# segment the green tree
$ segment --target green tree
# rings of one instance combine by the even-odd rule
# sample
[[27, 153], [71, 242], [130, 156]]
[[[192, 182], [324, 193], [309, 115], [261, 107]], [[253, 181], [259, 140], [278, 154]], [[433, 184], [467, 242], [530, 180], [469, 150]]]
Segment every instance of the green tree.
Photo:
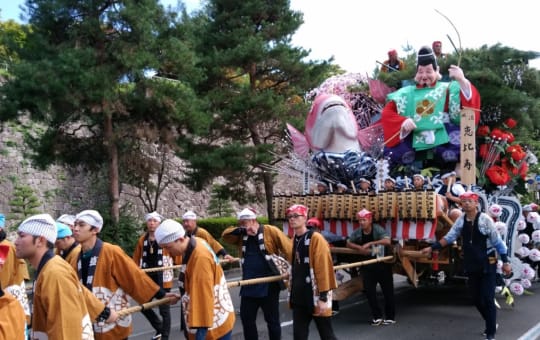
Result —
[[22, 25], [12, 20], [0, 21], [0, 72], [4, 74], [8, 72], [11, 64], [18, 62], [19, 58], [17, 50], [23, 47], [26, 39], [26, 32]]
[[[209, 120], [190, 85], [202, 77], [195, 65], [196, 59], [182, 39], [181, 22], [174, 13], [165, 11], [157, 0], [121, 0], [117, 1], [97, 0], [26, 0], [26, 11], [31, 31], [27, 28], [27, 42], [18, 52], [21, 62], [12, 67], [10, 80], [1, 90], [5, 100], [1, 103], [0, 120], [16, 119], [20, 112], [29, 112], [32, 119], [44, 122], [48, 128], [43, 134], [28, 141], [36, 153], [36, 163], [43, 167], [56, 162], [72, 165], [82, 165], [88, 170], [108, 169], [108, 176], [111, 220], [116, 223], [119, 219], [120, 170], [131, 167], [140, 142], [172, 144], [178, 138], [203, 128]], [[148, 73], [158, 71], [158, 77], [151, 77]]]
[[230, 195], [227, 186], [221, 185], [213, 185], [211, 193], [211, 197], [207, 208], [208, 214], [211, 216], [223, 217], [230, 216], [234, 211], [231, 205], [230, 198], [229, 200]]
[[11, 212], [8, 217], [10, 220], [14, 220], [14, 225], [19, 225], [23, 220], [32, 215], [40, 213], [40, 212], [37, 208], [41, 206], [41, 204], [39, 200], [35, 194], [32, 188], [26, 185], [16, 184], [13, 191], [13, 198], [9, 201], [9, 205], [11, 208]]
[[465, 71], [467, 76], [478, 89], [482, 97], [482, 119], [487, 122], [494, 121], [502, 121], [509, 117], [518, 120], [521, 128], [517, 133], [516, 137], [521, 137], [540, 127], [540, 108], [539, 104], [540, 92], [540, 71], [529, 67], [529, 60], [540, 57], [540, 52], [522, 51], [498, 44], [491, 46], [483, 46], [479, 49], [464, 51], [461, 66]]
[[[529, 67], [529, 60], [540, 57], [540, 53], [532, 51], [522, 51], [498, 44], [491, 46], [483, 46], [479, 49], [465, 51], [462, 58], [464, 70], [469, 70], [466, 75], [477, 87], [482, 97], [481, 118], [480, 125], [486, 125], [492, 128], [499, 128], [506, 130], [503, 122], [510, 118], [517, 121], [517, 127], [509, 130], [514, 136], [516, 142], [530, 149], [537, 154], [540, 150], [539, 136], [540, 126], [540, 71]], [[520, 175], [508, 171], [512, 179], [508, 186], [521, 195], [526, 192], [524, 182]], [[512, 166], [518, 168], [522, 164], [513, 161], [512, 157], [507, 152], [503, 152], [500, 156]], [[491, 184], [484, 187], [487, 191], [495, 189], [495, 185]], [[479, 183], [483, 183], [483, 178], [479, 178]]]
[[[198, 87], [199, 93], [207, 98], [214, 118], [208, 134], [184, 146], [183, 157], [189, 161], [192, 171], [188, 173], [190, 184], [197, 189], [209, 184], [214, 177], [223, 176], [233, 198], [241, 203], [253, 199], [247, 192], [255, 192], [257, 198], [262, 198], [261, 191], [270, 207], [273, 189], [273, 175], [265, 170], [262, 165], [278, 162], [277, 156], [282, 150], [285, 122], [303, 118], [308, 109], [302, 98], [306, 91], [318, 84], [334, 69], [330, 61], [306, 61], [310, 52], [291, 45], [291, 37], [302, 23], [302, 13], [290, 10], [288, 0], [211, 0], [196, 19], [200, 26], [195, 37], [198, 41], [196, 48], [206, 75], [205, 81]], [[268, 208], [268, 216], [272, 220], [272, 211]], [[263, 183], [262, 191], [258, 183]]]

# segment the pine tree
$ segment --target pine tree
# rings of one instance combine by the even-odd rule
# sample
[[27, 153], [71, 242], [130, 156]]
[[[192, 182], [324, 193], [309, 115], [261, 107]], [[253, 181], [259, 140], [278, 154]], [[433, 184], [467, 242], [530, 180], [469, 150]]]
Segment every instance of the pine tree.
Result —
[[232, 208], [227, 187], [222, 185], [213, 185], [211, 196], [207, 209], [209, 215], [219, 217], [230, 216], [235, 210]]
[[[23, 47], [17, 51], [21, 61], [10, 69], [12, 76], [7, 84], [1, 88], [3, 99], [0, 115], [0, 120], [17, 119], [21, 112], [29, 112], [32, 119], [44, 122], [48, 128], [43, 134], [30, 136], [28, 141], [35, 152], [37, 165], [44, 167], [57, 162], [72, 165], [83, 165], [88, 171], [107, 171], [108, 177], [111, 214], [114, 224], [119, 220], [120, 171], [133, 165], [135, 157], [143, 156], [138, 152], [139, 142], [172, 144], [187, 131], [196, 131], [207, 124], [208, 119], [190, 85], [201, 77], [195, 66], [195, 58], [181, 37], [181, 21], [176, 18], [176, 14], [166, 12], [157, 0], [121, 1], [65, 0], [29, 0], [25, 3], [29, 24], [26, 28], [27, 40]], [[158, 77], [152, 77], [147, 74], [158, 71]]]
[[13, 220], [14, 225], [19, 225], [23, 220], [32, 215], [38, 214], [40, 212], [37, 208], [41, 206], [41, 203], [35, 194], [32, 188], [26, 185], [16, 184], [13, 191], [13, 198], [9, 201], [9, 205], [11, 208], [11, 212], [8, 216], [8, 219]]
[[[254, 187], [256, 195], [261, 189], [259, 183], [263, 183], [264, 200], [271, 206], [273, 187], [273, 178], [271, 173], [265, 171], [263, 165], [278, 162], [277, 155], [282, 151], [285, 122], [304, 118], [308, 108], [302, 99], [304, 93], [322, 81], [333, 68], [329, 61], [305, 61], [310, 52], [291, 45], [291, 37], [302, 23], [302, 14], [291, 10], [287, 0], [211, 0], [201, 15], [208, 19], [200, 18], [201, 25], [196, 48], [207, 77], [205, 81], [198, 87], [199, 93], [207, 98], [214, 120], [208, 135], [184, 146], [183, 157], [188, 159], [193, 170], [190, 174], [190, 184], [195, 188], [200, 188], [210, 183], [214, 177], [223, 176], [232, 196], [241, 203], [253, 199], [247, 193]], [[272, 211], [268, 208], [268, 216], [272, 221]]]

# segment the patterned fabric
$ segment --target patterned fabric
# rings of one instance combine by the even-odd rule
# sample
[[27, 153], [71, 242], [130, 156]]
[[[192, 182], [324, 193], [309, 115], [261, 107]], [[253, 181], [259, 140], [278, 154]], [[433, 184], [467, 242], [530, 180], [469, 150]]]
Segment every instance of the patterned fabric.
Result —
[[21, 340], [25, 340], [25, 329], [26, 331], [25, 313], [17, 299], [8, 293], [3, 293], [0, 287], [0, 339]]
[[72, 246], [70, 248], [63, 252], [61, 252], [60, 256], [65, 259], [68, 263], [70, 263], [75, 270], [77, 270], [77, 264], [81, 250], [81, 245], [76, 242], [74, 242]]
[[[502, 240], [496, 229], [493, 221], [491, 217], [485, 213], [478, 213], [478, 223], [475, 223], [478, 227], [481, 234], [487, 236], [486, 243], [486, 248], [488, 253], [492, 251], [494, 247], [502, 258], [505, 263], [508, 250], [506, 244]], [[465, 215], [461, 215], [456, 221], [444, 238], [449, 244], [455, 241], [461, 235], [465, 220]]]
[[[265, 254], [265, 258], [271, 270], [273, 275], [288, 275], [290, 271], [290, 266], [289, 262], [282, 257], [274, 253], [269, 253], [265, 247], [264, 238], [264, 226], [260, 225], [256, 236], [259, 246], [260, 251]], [[243, 236], [242, 257], [241, 262], [243, 265], [245, 256], [246, 249], [245, 245], [249, 236], [247, 234]], [[287, 280], [279, 280], [280, 289], [284, 290], [287, 286]]]
[[81, 259], [84, 255], [79, 258], [78, 265], [78, 275], [80, 278], [81, 283], [85, 285], [91, 292], [92, 290], [93, 281], [97, 264], [102, 247], [103, 243], [100, 239], [97, 239], [94, 247], [91, 251], [89, 264], [86, 272], [87, 273], [86, 277], [82, 277], [82, 261]]
[[[290, 238], [286, 236], [282, 230], [272, 225], [263, 225], [263, 237], [264, 247], [267, 252], [271, 254], [277, 254], [285, 258], [289, 262], [292, 260], [292, 242]], [[235, 245], [239, 248], [239, 252], [242, 252], [243, 238], [242, 234], [238, 232], [241, 228], [234, 226], [232, 226], [225, 229], [222, 234], [222, 239], [229, 244]]]
[[190, 239], [189, 247], [183, 257], [183, 277], [182, 286], [186, 289], [182, 297], [182, 306], [188, 330], [189, 339], [195, 339], [196, 328], [208, 328], [206, 339], [218, 339], [231, 331], [234, 327], [235, 317], [234, 309], [223, 271], [212, 251], [206, 245], [204, 240], [196, 237]]
[[[398, 114], [405, 117], [412, 118], [417, 126], [413, 132], [413, 148], [417, 150], [423, 150], [447, 143], [449, 139], [444, 123], [450, 121], [454, 124], [459, 124], [459, 113], [460, 109], [459, 94], [460, 89], [458, 82], [447, 83], [443, 82], [439, 82], [432, 88], [418, 88], [414, 86], [408, 86], [401, 89], [388, 95], [388, 100], [396, 103]], [[450, 104], [457, 103], [457, 105], [449, 105], [449, 118], [444, 110], [447, 92], [449, 93]], [[426, 134], [427, 131], [432, 131], [434, 140], [430, 141]]]
[[[320, 233], [308, 231], [306, 236], [303, 241], [305, 246], [308, 248], [308, 254], [299, 254], [303, 261], [308, 263], [310, 268], [310, 277], [305, 279], [311, 282], [313, 293], [313, 300], [314, 306], [317, 306], [320, 292], [327, 292], [328, 302], [331, 307], [332, 295], [332, 290], [337, 288], [337, 284], [333, 267], [333, 263], [328, 243]], [[330, 308], [322, 315], [317, 316], [330, 316], [332, 312], [331, 308]], [[293, 247], [293, 256], [295, 256], [296, 248], [296, 244]], [[294, 269], [290, 272], [293, 273]], [[293, 279], [291, 276], [291, 282]]]
[[[459, 88], [459, 84], [453, 81], [450, 85], [450, 96], [440, 100], [444, 105], [444, 109], [443, 118], [444, 129], [440, 130], [440, 112], [433, 103], [438, 103], [440, 91], [437, 84], [434, 88], [418, 89], [419, 92], [434, 89], [434, 93], [424, 100], [413, 95], [407, 97], [405, 92], [418, 90], [414, 84], [388, 95], [389, 100], [381, 112], [381, 123], [383, 127], [385, 145], [384, 156], [391, 158], [391, 163], [404, 164], [409, 164], [415, 160], [422, 160], [423, 153], [417, 156], [412, 146], [415, 138], [420, 137], [416, 141], [418, 150], [428, 150], [432, 147], [437, 158], [444, 162], [455, 162], [459, 157], [459, 111], [462, 106], [477, 109], [475, 116], [475, 123], [478, 124], [480, 116], [480, 96], [476, 88], [471, 83], [468, 90], [462, 92]], [[419, 129], [405, 137], [400, 134], [400, 130], [403, 123], [407, 118], [411, 118], [418, 125], [424, 119], [433, 119], [438, 129]], [[438, 146], [438, 141], [428, 144], [436, 137], [441, 137], [445, 128], [449, 142]], [[453, 87], [457, 87], [457, 92], [454, 97]], [[400, 90], [403, 96], [397, 95]], [[407, 113], [402, 115], [402, 111]]]
[[99, 212], [95, 210], [84, 210], [76, 215], [75, 217], [76, 221], [82, 221], [98, 229], [100, 232], [103, 226], [103, 219]]
[[393, 219], [391, 220], [386, 220], [385, 228], [390, 235], [392, 239], [405, 240], [415, 239], [418, 240], [432, 240], [435, 238], [435, 234], [437, 223], [437, 219], [415, 220], [397, 220]]
[[28, 272], [25, 260], [21, 259], [17, 259], [14, 245], [5, 238], [0, 244], [9, 246], [9, 251], [4, 264], [3, 268], [0, 272], [0, 287], [4, 288], [9, 293], [17, 298], [24, 310], [28, 323], [30, 320], [30, 308], [24, 280], [28, 278]]
[[[92, 257], [91, 263], [95, 262], [95, 272], [92, 283], [92, 293], [110, 308], [116, 311], [129, 307], [129, 303], [128, 299], [130, 295], [137, 303], [141, 304], [150, 301], [159, 290], [159, 286], [152, 281], [134, 262], [120, 247], [103, 241], [101, 250], [98, 257]], [[94, 323], [94, 328], [96, 339], [101, 340], [114, 340], [127, 338], [131, 334], [132, 328], [130, 315], [117, 319], [116, 324], [108, 324]]]
[[349, 183], [354, 182], [356, 187], [359, 187], [360, 182], [360, 178], [370, 178], [374, 176], [376, 172], [376, 160], [369, 155], [369, 153], [349, 150], [343, 153], [333, 153], [321, 151], [314, 153], [312, 157], [312, 162], [317, 170], [319, 177], [332, 179], [333, 182], [338, 183]]
[[37, 214], [29, 217], [22, 222], [18, 227], [18, 231], [28, 234], [36, 236], [40, 236], [44, 237], [48, 241], [54, 244], [56, 240], [57, 234], [57, 230], [56, 223], [49, 214]]
[[156, 240], [159, 244], [171, 243], [183, 237], [186, 233], [186, 232], [182, 225], [175, 220], [171, 219], [167, 219], [161, 222], [159, 226], [156, 230], [154, 235]]
[[212, 249], [215, 254], [219, 256], [223, 256], [227, 255], [227, 253], [221, 244], [205, 229], [197, 226], [193, 232], [192, 234], [188, 233], [190, 237], [191, 236], [195, 236], [204, 239]]
[[51, 254], [51, 258], [40, 266], [38, 275], [34, 284], [33, 314], [32, 321], [32, 338], [41, 340], [48, 339], [78, 339], [89, 340], [94, 339], [92, 325], [85, 301], [84, 288], [78, 280], [77, 275], [71, 266], [60, 257]]
[[[278, 255], [274, 254], [268, 254], [267, 257], [267, 261], [268, 259], [272, 262], [276, 275], [288, 275], [290, 272], [290, 263], [282, 257]], [[284, 280], [286, 284], [288, 280]]]
[[[142, 268], [147, 268], [144, 258], [147, 251], [148, 253], [149, 245], [147, 241], [147, 235], [145, 232], [139, 239], [135, 248], [133, 255], [133, 259], [138, 266]], [[172, 266], [181, 262], [181, 257], [172, 257], [167, 250], [160, 247], [158, 251], [160, 254], [161, 264], [158, 263], [159, 266], [168, 267]], [[172, 288], [173, 284], [174, 277], [174, 273], [172, 269], [168, 269], [163, 271], [163, 288]]]
[[[391, 239], [403, 240], [416, 239], [420, 240], [425, 239], [434, 239], [437, 224], [437, 220], [433, 219], [434, 220], [404, 220], [390, 219], [384, 221], [381, 223], [391, 237]], [[354, 230], [358, 230], [359, 226], [357, 221], [352, 222], [349, 220], [323, 220], [323, 230], [328, 231], [338, 236], [343, 236], [345, 237], [352, 234]], [[288, 222], [284, 222], [283, 226], [284, 232], [291, 237], [294, 235], [293, 229], [289, 226]]]

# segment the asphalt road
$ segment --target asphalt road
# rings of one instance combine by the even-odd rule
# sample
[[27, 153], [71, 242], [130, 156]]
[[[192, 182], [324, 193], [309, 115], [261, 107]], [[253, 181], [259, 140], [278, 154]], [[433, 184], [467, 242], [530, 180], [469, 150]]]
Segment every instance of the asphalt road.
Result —
[[[364, 296], [360, 293], [340, 303], [340, 313], [333, 317], [334, 329], [338, 339], [357, 339], [370, 340], [374, 339], [411, 340], [422, 339], [454, 340], [483, 339], [482, 333], [484, 324], [475, 308], [470, 303], [465, 285], [461, 283], [450, 286], [426, 286], [414, 289], [406, 283], [404, 277], [396, 275], [396, 325], [372, 327], [368, 322], [371, 317]], [[514, 307], [506, 306], [504, 297], [498, 296], [497, 299], [502, 308], [498, 310], [498, 322], [500, 326], [497, 335], [497, 340], [507, 340], [518, 339], [540, 322], [540, 283], [534, 283], [526, 295], [516, 297]], [[138, 312], [134, 317], [134, 331], [130, 339], [137, 340], [149, 340], [154, 333], [146, 319]], [[292, 339], [292, 328], [291, 313], [286, 304], [286, 293], [282, 292], [281, 314], [283, 339]], [[170, 339], [183, 339], [180, 330], [178, 306], [172, 306], [173, 325]], [[268, 339], [262, 312], [258, 312], [259, 339]], [[243, 339], [241, 324], [238, 313], [232, 339]], [[232, 288], [231, 292], [237, 311], [239, 306], [238, 288]], [[239, 279], [239, 271], [229, 271], [227, 274], [228, 280]], [[314, 325], [311, 325], [310, 339], [319, 339], [318, 334]], [[529, 340], [540, 339], [535, 337], [528, 337], [519, 340]]]

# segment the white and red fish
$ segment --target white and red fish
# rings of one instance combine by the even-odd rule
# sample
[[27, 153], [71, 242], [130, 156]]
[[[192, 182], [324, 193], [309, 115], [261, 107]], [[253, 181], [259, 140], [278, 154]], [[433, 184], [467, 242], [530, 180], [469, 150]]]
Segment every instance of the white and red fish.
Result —
[[349, 105], [339, 95], [323, 94], [316, 97], [306, 120], [305, 133], [303, 134], [289, 124], [286, 124], [292, 138], [295, 152], [302, 157], [306, 157], [310, 150], [314, 152], [321, 151], [332, 153], [344, 153], [348, 151], [360, 152], [361, 148], [358, 139], [358, 125], [355, 117]]

